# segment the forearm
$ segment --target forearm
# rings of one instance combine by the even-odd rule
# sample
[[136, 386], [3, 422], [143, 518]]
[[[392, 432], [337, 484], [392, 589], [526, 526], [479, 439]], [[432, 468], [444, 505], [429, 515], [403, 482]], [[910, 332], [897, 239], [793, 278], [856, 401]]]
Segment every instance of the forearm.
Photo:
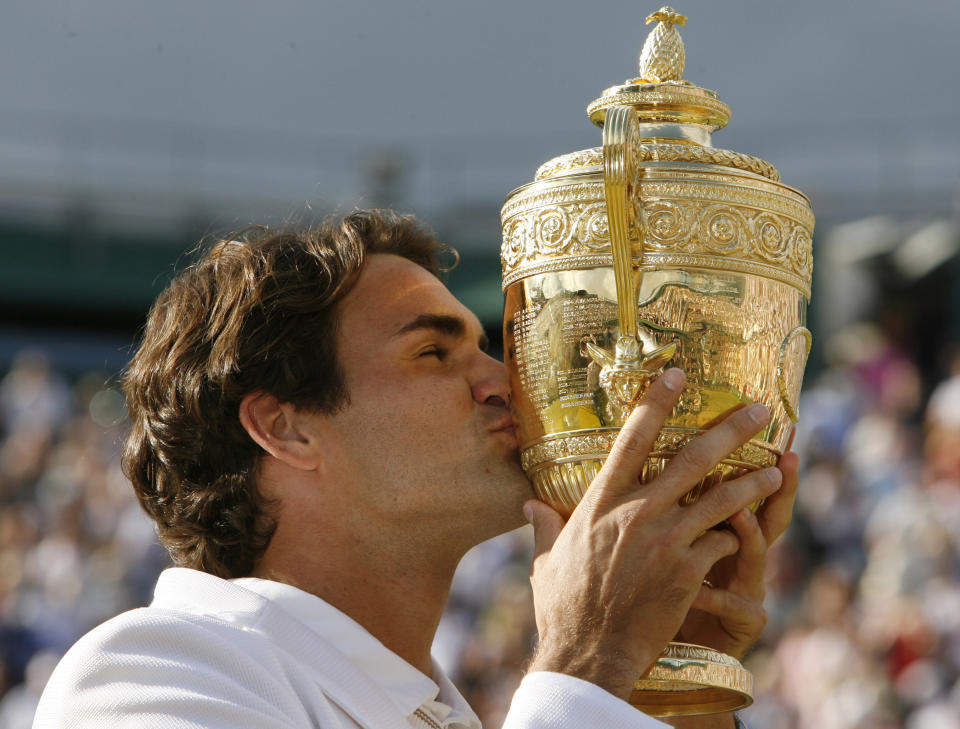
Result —
[[632, 690], [637, 672], [634, 660], [615, 645], [597, 647], [595, 642], [586, 647], [571, 642], [559, 641], [541, 640], [528, 668], [528, 672], [544, 671], [568, 675], [593, 684], [622, 700], [627, 700]]

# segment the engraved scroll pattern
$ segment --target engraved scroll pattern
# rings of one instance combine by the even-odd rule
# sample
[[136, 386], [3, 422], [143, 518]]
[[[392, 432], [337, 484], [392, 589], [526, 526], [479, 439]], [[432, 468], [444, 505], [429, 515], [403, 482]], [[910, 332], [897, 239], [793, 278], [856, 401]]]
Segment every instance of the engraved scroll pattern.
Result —
[[601, 201], [583, 203], [578, 202], [545, 206], [511, 218], [505, 223], [502, 256], [504, 270], [515, 268], [525, 260], [546, 255], [609, 252], [610, 242], [605, 202]]
[[[696, 200], [648, 200], [634, 214], [643, 214], [646, 249], [650, 254], [704, 255], [764, 264], [793, 274], [809, 289], [812, 273], [812, 241], [810, 232], [805, 225], [786, 216], [745, 206]], [[573, 202], [562, 204], [548, 204], [527, 210], [504, 220], [502, 258], [505, 278], [527, 262], [537, 262], [546, 257], [586, 255], [609, 250], [609, 235], [604, 204], [600, 202]]]
[[693, 253], [707, 252], [719, 255], [749, 258], [763, 263], [788, 267], [805, 280], [809, 280], [812, 274], [812, 241], [809, 231], [800, 223], [770, 212], [759, 212], [749, 207], [681, 200], [660, 200], [647, 203], [643, 211], [647, 229], [647, 245], [653, 250]]

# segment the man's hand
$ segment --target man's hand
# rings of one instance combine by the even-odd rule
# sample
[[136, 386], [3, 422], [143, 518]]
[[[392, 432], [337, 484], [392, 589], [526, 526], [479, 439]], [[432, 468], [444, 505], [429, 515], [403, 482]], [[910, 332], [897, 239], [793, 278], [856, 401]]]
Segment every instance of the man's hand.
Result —
[[722, 559], [712, 568], [693, 603], [676, 639], [713, 648], [741, 660], [760, 636], [766, 623], [766, 613], [763, 607], [765, 593], [764, 578], [767, 549], [784, 532], [790, 521], [798, 483], [798, 456], [790, 451], [781, 456], [778, 466], [783, 478], [781, 489], [765, 501], [756, 515], [744, 508], [729, 520], [740, 541], [740, 548], [736, 555]]
[[529, 501], [524, 508], [535, 528], [535, 551], [531, 575], [540, 643], [529, 669], [566, 673], [590, 681], [627, 700], [637, 677], [646, 672], [678, 630], [699, 592], [704, 578], [717, 562], [736, 553], [741, 542], [733, 532], [709, 528], [741, 512], [744, 507], [777, 491], [783, 476], [778, 468], [765, 469], [716, 486], [691, 505], [681, 507], [678, 501], [722, 459], [756, 434], [768, 422], [769, 412], [760, 404], [741, 409], [684, 448], [657, 477], [647, 484], [639, 483], [646, 459], [663, 424], [678, 399], [684, 383], [683, 371], [672, 369], [658, 379], [624, 425], [605, 464], [565, 526], [562, 517], [541, 501]]

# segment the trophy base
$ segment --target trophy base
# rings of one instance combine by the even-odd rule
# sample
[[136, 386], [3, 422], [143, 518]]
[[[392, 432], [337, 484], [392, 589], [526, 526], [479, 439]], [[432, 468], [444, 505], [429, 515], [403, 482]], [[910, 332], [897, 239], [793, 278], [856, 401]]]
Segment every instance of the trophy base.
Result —
[[735, 659], [718, 651], [691, 644], [671, 642], [647, 675], [637, 681], [629, 700], [630, 704], [651, 716], [660, 717], [712, 714], [739, 710], [752, 704], [753, 676]]

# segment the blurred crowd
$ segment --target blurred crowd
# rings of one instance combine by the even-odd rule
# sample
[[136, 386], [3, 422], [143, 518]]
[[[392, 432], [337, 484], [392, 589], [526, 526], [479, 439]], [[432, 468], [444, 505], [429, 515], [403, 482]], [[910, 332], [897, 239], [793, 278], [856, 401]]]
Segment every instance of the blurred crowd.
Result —
[[[751, 729], [960, 729], [960, 357], [956, 357], [947, 376], [928, 383], [911, 355], [900, 348], [874, 324], [847, 327], [827, 342], [827, 366], [808, 377], [800, 405], [800, 420], [794, 446], [802, 458], [800, 486], [793, 524], [770, 554], [767, 579], [768, 627], [745, 663], [757, 680], [755, 704], [742, 713]], [[527, 575], [532, 535], [523, 530], [479, 546], [464, 559], [438, 639], [439, 653], [488, 727], [498, 727], [535, 638]]]
[[152, 524], [138, 506], [131, 487], [120, 471], [119, 457], [124, 431], [123, 397], [103, 373], [88, 373], [72, 381], [53, 369], [42, 351], [22, 351], [0, 382], [0, 634], [0, 729], [30, 728], [38, 697], [59, 657], [81, 635], [114, 614], [149, 602], [157, 574], [168, 562], [165, 552], [157, 543]]
[[795, 446], [802, 458], [801, 483], [792, 527], [772, 555], [768, 577], [769, 625], [761, 644], [747, 662], [759, 681], [756, 705], [746, 712], [753, 725], [765, 729], [960, 729], [960, 358], [954, 356], [945, 379], [928, 386], [913, 359], [873, 324], [845, 328], [826, 343], [830, 366], [805, 388]]
[[[794, 524], [770, 554], [768, 579], [769, 627], [746, 663], [757, 679], [756, 702], [744, 715], [752, 729], [960, 729], [960, 357], [940, 382], [927, 382], [914, 360], [873, 324], [846, 329], [827, 343], [827, 366], [808, 379], [800, 405], [801, 421], [794, 444], [804, 462]], [[29, 728], [37, 698], [56, 660], [77, 637], [114, 614], [149, 602], [156, 575], [169, 563], [119, 467], [119, 453], [125, 428], [122, 396], [106, 372], [69, 378], [54, 369], [41, 352], [22, 352], [0, 381], [0, 729]], [[460, 566], [434, 651], [488, 727], [499, 727], [536, 638], [528, 575], [532, 536], [527, 527], [471, 550]]]

